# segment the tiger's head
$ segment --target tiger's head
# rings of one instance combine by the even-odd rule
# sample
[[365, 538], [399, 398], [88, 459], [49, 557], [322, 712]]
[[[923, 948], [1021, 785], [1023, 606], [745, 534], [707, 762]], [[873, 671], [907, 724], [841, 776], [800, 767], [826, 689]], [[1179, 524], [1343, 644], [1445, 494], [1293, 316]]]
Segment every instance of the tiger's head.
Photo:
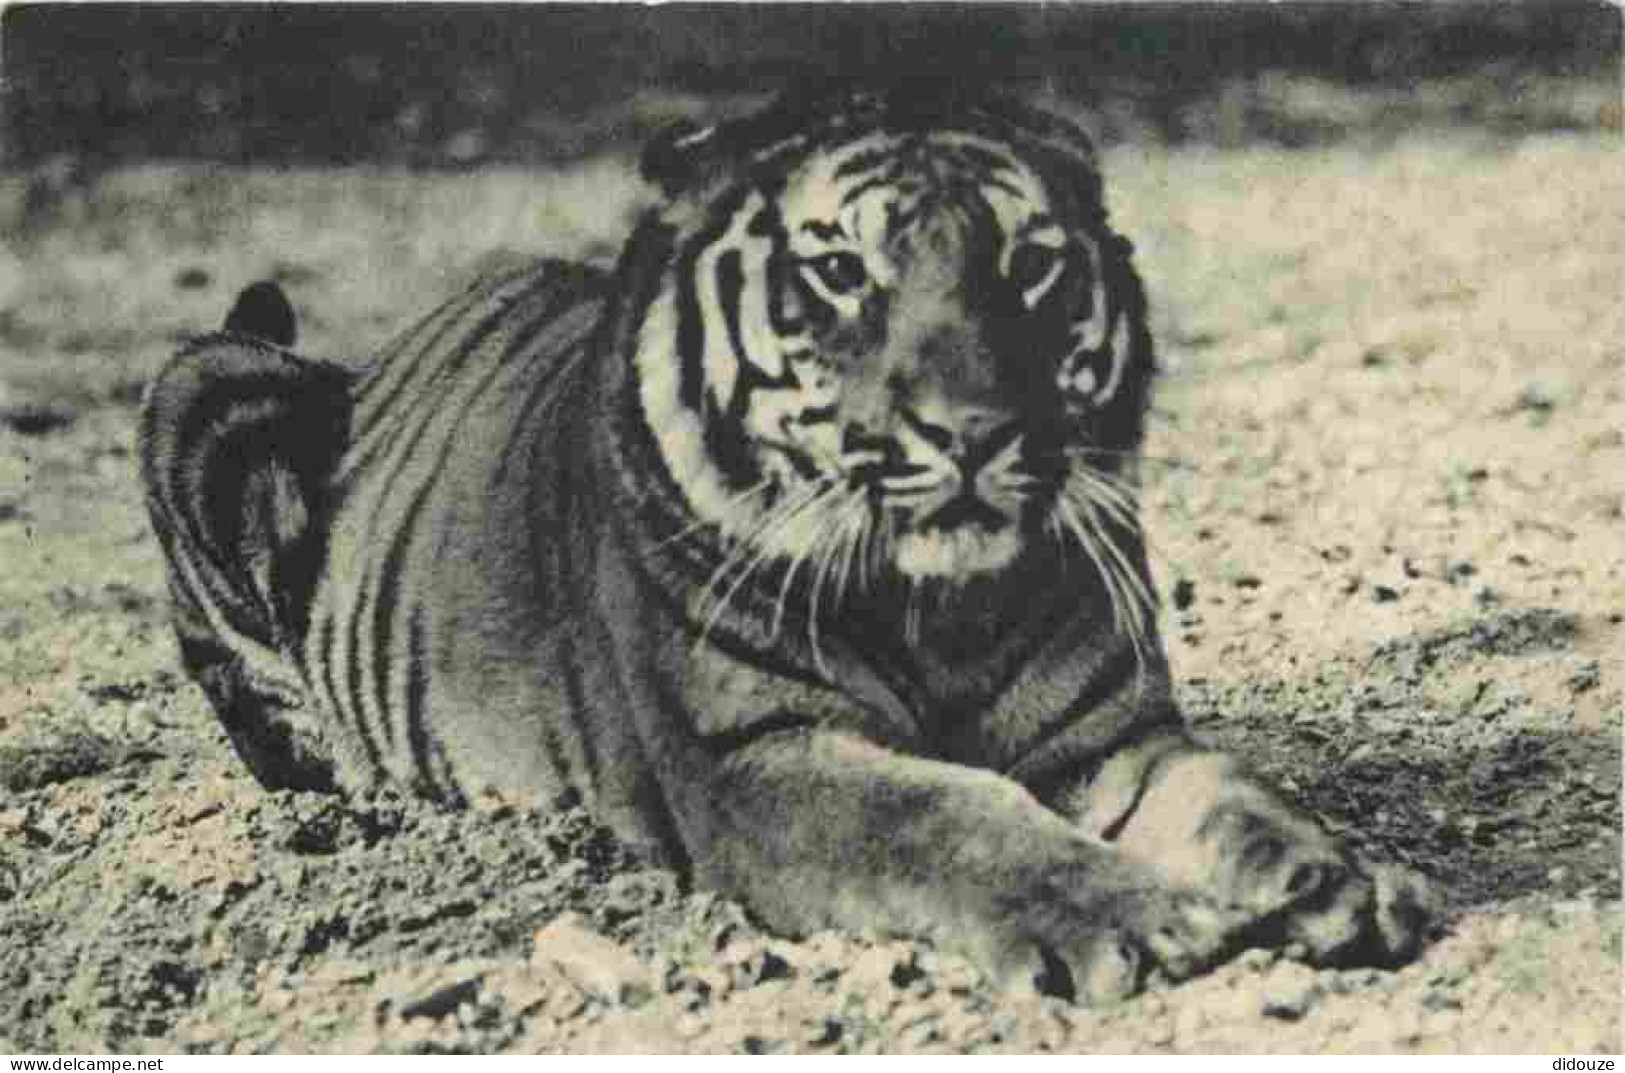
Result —
[[706, 129], [674, 132], [645, 154], [644, 172], [668, 197], [642, 230], [644, 254], [660, 265], [634, 345], [640, 407], [692, 516], [719, 529], [743, 556], [837, 574], [842, 582], [889, 573], [912, 582], [960, 583], [997, 574], [1039, 547], [1082, 549], [1105, 573], [1122, 572], [1114, 533], [1134, 529], [1132, 453], [1139, 437], [1152, 361], [1142, 288], [1129, 263], [1130, 245], [1108, 227], [1095, 151], [1075, 126], [1003, 98], [907, 87], [890, 91], [843, 90], [783, 99], [755, 116]]

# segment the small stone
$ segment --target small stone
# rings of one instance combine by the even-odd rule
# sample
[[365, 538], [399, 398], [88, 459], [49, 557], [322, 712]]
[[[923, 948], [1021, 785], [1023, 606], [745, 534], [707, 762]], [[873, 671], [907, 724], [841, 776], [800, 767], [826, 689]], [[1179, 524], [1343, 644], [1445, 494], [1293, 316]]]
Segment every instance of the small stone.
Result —
[[790, 974], [790, 967], [787, 959], [761, 941], [751, 941], [730, 947], [726, 958], [731, 972], [731, 983], [733, 988], [743, 990], [764, 982], [787, 978]]
[[1423, 993], [1420, 1004], [1423, 1009], [1432, 1012], [1458, 1010], [1462, 1008], [1462, 1000], [1447, 986], [1442, 987], [1431, 987]]
[[1278, 965], [1264, 983], [1262, 1012], [1265, 1016], [1288, 1020], [1297, 1020], [1306, 1014], [1321, 993], [1315, 972], [1304, 965], [1289, 962]]
[[586, 996], [572, 983], [566, 980], [563, 985], [554, 989], [546, 1003], [546, 1014], [555, 1020], [562, 1021], [571, 1020], [580, 1015], [587, 1005]]
[[1386, 585], [1377, 585], [1372, 587], [1372, 600], [1376, 603], [1386, 603], [1398, 601], [1400, 597], [1400, 592]]
[[1353, 986], [1364, 988], [1374, 987], [1384, 982], [1389, 977], [1380, 970], [1373, 968], [1360, 968], [1346, 971], [1343, 975]]
[[658, 993], [674, 993], [682, 989], [683, 983], [682, 967], [676, 959], [667, 954], [657, 955], [656, 960], [651, 968], [652, 989]]
[[893, 1013], [892, 1020], [899, 1032], [899, 1037], [908, 1047], [920, 1047], [940, 1038], [941, 1017], [939, 1011], [924, 1003], [916, 1002], [901, 1006]]
[[443, 984], [418, 997], [409, 1000], [401, 1005], [400, 1014], [403, 1019], [424, 1018], [436, 1020], [454, 1013], [463, 1005], [477, 1000], [484, 973], [472, 977]]
[[206, 288], [211, 282], [211, 276], [207, 271], [199, 267], [192, 266], [183, 269], [176, 273], [173, 284], [179, 289], [190, 290]]
[[1235, 963], [1238, 967], [1257, 972], [1263, 972], [1275, 964], [1278, 959], [1277, 953], [1273, 950], [1262, 948], [1249, 948], [1236, 957]]
[[870, 947], [857, 957], [845, 974], [846, 982], [851, 988], [864, 991], [875, 991], [888, 990], [896, 986], [894, 977], [902, 966], [899, 946], [894, 944]]
[[568, 979], [583, 991], [614, 1003], [636, 1004], [649, 996], [648, 969], [638, 958], [615, 942], [591, 930], [580, 915], [572, 912], [563, 914], [535, 933], [531, 960], [533, 964], [553, 964]]
[[715, 965], [689, 967], [684, 973], [682, 979], [682, 989], [686, 992], [685, 1003], [688, 1009], [698, 1009], [710, 1002], [722, 999], [733, 991], [733, 973], [726, 968]]
[[1345, 767], [1361, 764], [1371, 759], [1376, 753], [1376, 748], [1368, 742], [1359, 745], [1344, 758], [1343, 763]]
[[933, 977], [938, 988], [951, 994], [967, 994], [979, 988], [984, 982], [981, 972], [969, 961], [961, 957], [951, 956], [942, 958]]
[[1515, 409], [1544, 415], [1555, 408], [1556, 401], [1551, 391], [1544, 384], [1532, 383], [1522, 387], [1514, 405]]

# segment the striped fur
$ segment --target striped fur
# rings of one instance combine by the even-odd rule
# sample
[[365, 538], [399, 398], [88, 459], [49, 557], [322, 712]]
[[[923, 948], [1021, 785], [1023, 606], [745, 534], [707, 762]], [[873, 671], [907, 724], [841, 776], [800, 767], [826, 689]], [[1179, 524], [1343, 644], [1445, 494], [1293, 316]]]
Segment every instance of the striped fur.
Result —
[[142, 429], [151, 516], [168, 556], [183, 658], [210, 696], [240, 753], [265, 785], [360, 792], [388, 782], [453, 802], [498, 792], [583, 801], [627, 840], [793, 932], [832, 925], [898, 931], [961, 946], [1001, 977], [1095, 998], [1132, 990], [1149, 966], [1188, 975], [1244, 942], [1300, 943], [1318, 960], [1392, 959], [1412, 950], [1424, 914], [1417, 884], [1358, 861], [1233, 763], [1186, 738], [1173, 705], [1138, 521], [1134, 464], [1153, 365], [1143, 292], [1125, 241], [1109, 228], [1094, 151], [1070, 125], [997, 97], [846, 90], [786, 98], [758, 115], [707, 131], [679, 131], [650, 148], [644, 168], [666, 195], [637, 228], [614, 275], [552, 261], [484, 282], [452, 300], [356, 371], [295, 356], [276, 292], [246, 296], [224, 332], [190, 344], [152, 386]]

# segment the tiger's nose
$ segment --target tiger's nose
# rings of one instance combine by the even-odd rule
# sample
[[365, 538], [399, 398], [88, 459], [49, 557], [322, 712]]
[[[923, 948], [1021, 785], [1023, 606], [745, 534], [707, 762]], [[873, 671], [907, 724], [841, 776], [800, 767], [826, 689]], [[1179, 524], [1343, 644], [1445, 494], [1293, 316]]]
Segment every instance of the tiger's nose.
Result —
[[917, 399], [899, 409], [902, 419], [914, 432], [934, 448], [953, 459], [969, 474], [1009, 442], [1017, 431], [1015, 418], [1010, 412], [996, 406], [960, 401], [938, 395]]

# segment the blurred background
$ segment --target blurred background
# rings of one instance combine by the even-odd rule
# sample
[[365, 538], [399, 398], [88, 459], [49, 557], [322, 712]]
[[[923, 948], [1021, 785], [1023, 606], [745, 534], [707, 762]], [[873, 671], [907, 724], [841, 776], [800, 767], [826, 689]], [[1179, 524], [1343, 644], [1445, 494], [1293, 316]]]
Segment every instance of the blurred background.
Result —
[[1233, 144], [1256, 140], [1301, 147], [1360, 133], [1382, 136], [1427, 125], [1481, 125], [1502, 132], [1620, 128], [1620, 10], [1608, 2], [1539, 3], [998, 5], [677, 5], [19, 4], [6, 9], [3, 22], [4, 164], [14, 167], [182, 158], [241, 163], [408, 163], [418, 165], [557, 162], [635, 141], [675, 116], [744, 103], [794, 78], [826, 74], [962, 72], [966, 78], [997, 80], [1088, 108], [1101, 138]]

